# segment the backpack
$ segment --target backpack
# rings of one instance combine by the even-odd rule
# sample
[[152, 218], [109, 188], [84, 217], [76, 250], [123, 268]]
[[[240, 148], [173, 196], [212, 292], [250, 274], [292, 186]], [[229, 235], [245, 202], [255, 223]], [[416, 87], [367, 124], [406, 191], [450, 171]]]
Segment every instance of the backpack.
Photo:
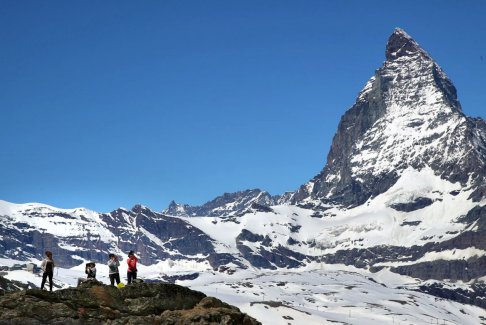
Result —
[[47, 261], [45, 267], [45, 273], [52, 273], [53, 271], [54, 265], [53, 261]]

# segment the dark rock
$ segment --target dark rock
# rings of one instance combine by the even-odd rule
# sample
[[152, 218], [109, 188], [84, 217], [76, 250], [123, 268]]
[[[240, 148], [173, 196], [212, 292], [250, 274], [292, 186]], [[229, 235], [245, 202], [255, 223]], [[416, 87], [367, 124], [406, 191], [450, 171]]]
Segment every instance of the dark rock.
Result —
[[254, 252], [252, 249], [245, 245], [240, 242], [238, 244], [237, 242], [237, 247], [243, 257], [244, 258], [253, 266], [264, 269], [269, 269], [273, 270], [277, 269], [269, 260], [261, 255], [257, 252]]
[[263, 246], [270, 247], [272, 243], [272, 240], [271, 239], [267, 234], [262, 241], [263, 242], [261, 242]]
[[476, 226], [478, 227], [478, 231], [486, 231], [486, 206], [478, 206], [480, 205], [476, 206], [472, 209], [464, 216], [459, 217], [456, 222], [463, 223], [470, 226], [476, 222], [477, 222]]
[[423, 55], [427, 55], [414, 40], [401, 29], [397, 28], [389, 38], [386, 48], [385, 55], [388, 60], [394, 60], [399, 58], [403, 56], [410, 56], [414, 55], [418, 53]]
[[248, 230], [244, 229], [242, 229], [242, 230], [235, 240], [238, 242], [244, 241], [255, 242], [261, 242], [266, 238], [262, 235], [258, 235], [253, 233]]
[[193, 280], [199, 277], [199, 273], [195, 272], [197, 273], [192, 273], [177, 275], [169, 276], [165, 275], [162, 277], [165, 282], [170, 283], [174, 283], [177, 281]]
[[418, 226], [423, 221], [405, 221], [399, 226]]
[[231, 254], [227, 253], [213, 253], [209, 255], [207, 259], [213, 269], [217, 269], [222, 266], [229, 264], [233, 264], [242, 269], [246, 269], [248, 267], [242, 263], [238, 258]]
[[[429, 252], [438, 252], [447, 250], [464, 249], [472, 247], [479, 249], [486, 249], [486, 230], [482, 230], [482, 224], [477, 231], [465, 231], [450, 239], [442, 242], [430, 242], [420, 246], [416, 245], [409, 247], [381, 245], [364, 249], [355, 248], [347, 250], [339, 250], [332, 254], [321, 256], [322, 261], [332, 264], [338, 264], [353, 265], [359, 268], [369, 268], [372, 273], [384, 268], [373, 266], [378, 263], [402, 261], [400, 262], [412, 262], [417, 260]], [[391, 268], [391, 271], [401, 274], [421, 279], [452, 280], [470, 281], [470, 280], [486, 276], [486, 256], [474, 257], [467, 260], [452, 260], [448, 261], [442, 260], [406, 265]], [[475, 224], [480, 225], [479, 220], [481, 220], [484, 212], [483, 208], [475, 207], [466, 216], [461, 218], [462, 221], [467, 223], [479, 221]]]
[[127, 286], [122, 289], [110, 286], [103, 285], [96, 281], [87, 281], [76, 288], [72, 288], [51, 292], [35, 289], [11, 292], [0, 296], [0, 324], [149, 324], [261, 324], [246, 314], [241, 313], [238, 308], [226, 304], [215, 298], [207, 297], [202, 293], [172, 284], [162, 283], [144, 283]]
[[6, 293], [4, 292], [23, 290], [34, 287], [30, 284], [27, 284], [17, 281], [7, 279], [1, 276], [0, 277], [0, 293]]
[[398, 211], [407, 212], [415, 211], [416, 210], [421, 209], [430, 205], [434, 202], [432, 199], [424, 197], [418, 197], [420, 198], [415, 198], [414, 201], [406, 203], [398, 203], [390, 205], [390, 207]]
[[478, 258], [474, 258], [467, 260], [437, 260], [429, 262], [425, 262], [409, 265], [405, 265], [391, 268], [391, 271], [404, 275], [406, 275], [422, 279], [431, 279], [450, 280], [454, 281], [461, 280], [466, 282], [485, 275], [486, 273], [486, 256]]
[[252, 203], [251, 208], [252, 209], [255, 211], [260, 212], [268, 212], [266, 213], [274, 212], [273, 209], [267, 206], [260, 204], [256, 203]]
[[300, 243], [291, 237], [290, 236], [287, 240], [287, 244], [290, 245], [294, 245]]
[[[273, 247], [272, 245], [272, 241], [268, 235], [266, 236], [255, 234], [245, 229], [243, 229], [236, 239], [237, 248], [245, 259], [249, 261], [253, 266], [266, 269], [276, 269], [276, 267], [287, 268], [295, 268], [303, 265], [303, 261], [308, 257], [281, 246]], [[255, 251], [244, 245], [243, 241], [248, 241], [254, 243], [259, 243], [262, 245]]]
[[477, 282], [472, 284], [465, 289], [461, 288], [446, 287], [441, 283], [430, 283], [419, 286], [419, 291], [425, 292], [434, 296], [451, 300], [459, 302], [478, 306], [486, 310], [486, 284]]
[[196, 307], [190, 310], [185, 310], [167, 311], [162, 314], [164, 318], [165, 324], [212, 324], [216, 325], [221, 324], [226, 325], [235, 324], [247, 325], [260, 324], [259, 322], [245, 314], [241, 313], [238, 308], [228, 305], [213, 297], [207, 297], [202, 299]]
[[293, 233], [298, 233], [302, 226], [300, 225], [293, 225], [289, 227], [290, 232]]
[[[156, 213], [147, 208], [140, 206], [135, 206], [133, 212], [127, 212], [118, 210], [114, 213], [119, 214], [125, 213], [135, 220], [138, 227], [142, 227], [158, 237], [160, 241], [165, 242], [164, 247], [170, 250], [176, 251], [182, 255], [195, 255], [200, 254], [207, 255], [215, 252], [212, 243], [212, 239], [199, 229], [178, 218], [170, 217]], [[139, 256], [148, 265], [167, 258], [178, 259], [176, 254], [176, 256], [168, 254], [152, 243], [150, 239], [140, 232], [130, 233], [123, 232], [123, 227], [118, 226], [118, 223], [108, 222], [112, 219], [103, 218], [110, 226], [110, 230], [120, 238], [120, 245], [127, 245], [120, 248], [125, 251], [133, 250], [133, 246], [128, 246], [132, 243], [136, 243], [135, 250], [141, 253]], [[123, 217], [115, 217], [118, 221]], [[149, 246], [145, 243], [151, 243]]]
[[254, 189], [231, 193], [226, 193], [200, 206], [180, 205], [172, 201], [167, 209], [162, 212], [165, 214], [176, 216], [209, 216], [218, 217], [234, 215], [237, 216], [244, 214], [252, 209], [263, 212], [269, 212], [273, 211], [268, 207], [277, 204], [279, 197], [274, 197], [267, 193], [258, 189]]
[[324, 215], [317, 211], [315, 212], [310, 216], [313, 218], [322, 218], [323, 216]]
[[304, 266], [303, 261], [306, 260], [307, 256], [293, 251], [284, 247], [279, 245], [279, 246], [268, 249], [260, 248], [259, 252], [264, 258], [272, 263], [278, 267], [283, 268], [296, 268], [302, 266]]

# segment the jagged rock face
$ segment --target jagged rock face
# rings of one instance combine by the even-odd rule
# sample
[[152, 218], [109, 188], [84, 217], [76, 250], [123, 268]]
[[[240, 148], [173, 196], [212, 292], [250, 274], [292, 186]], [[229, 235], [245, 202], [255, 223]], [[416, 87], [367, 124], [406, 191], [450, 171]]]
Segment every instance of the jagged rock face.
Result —
[[465, 186], [470, 179], [478, 189], [472, 196], [477, 200], [485, 196], [483, 181], [486, 174], [486, 129], [484, 121], [466, 117], [462, 112], [454, 86], [436, 62], [408, 35], [402, 29], [396, 29], [389, 39], [386, 49], [386, 60], [364, 87], [352, 108], [345, 113], [340, 122], [327, 159], [327, 163], [322, 172], [296, 192], [292, 199], [293, 203], [303, 203], [314, 200], [354, 207], [364, 203], [370, 198], [386, 191], [396, 182], [402, 170], [411, 167], [419, 170], [427, 166], [431, 167], [436, 174], [452, 182], [459, 182]]
[[483, 283], [474, 283], [466, 289], [462, 288], [449, 288], [439, 283], [433, 283], [429, 284], [425, 284], [419, 287], [419, 290], [426, 293], [439, 297], [468, 304], [475, 305], [486, 309], [486, 285]]
[[96, 281], [88, 281], [76, 288], [72, 288], [51, 292], [34, 289], [12, 292], [0, 296], [0, 324], [127, 324], [249, 324], [260, 324], [258, 321], [243, 313], [237, 308], [212, 297], [207, 297], [202, 293], [172, 284], [162, 283], [145, 283], [128, 286], [122, 289], [104, 285]]
[[[91, 211], [83, 209], [73, 209], [70, 213], [50, 207], [33, 205], [18, 211], [14, 211], [9, 215], [1, 215], [0, 220], [1, 224], [0, 233], [2, 240], [0, 244], [0, 256], [22, 260], [33, 258], [42, 259], [46, 250], [52, 251], [57, 265], [73, 266], [80, 262], [72, 257], [74, 250], [80, 258], [104, 261], [107, 255], [103, 252], [112, 251], [116, 240], [104, 231], [102, 225], [97, 224], [99, 220], [92, 218], [96, 215]], [[106, 240], [100, 240], [103, 235]]]
[[[42, 259], [46, 250], [52, 251], [57, 266], [70, 267], [78, 265], [81, 259], [94, 261], [100, 263], [106, 263], [109, 253], [114, 253], [124, 257], [129, 250], [135, 250], [145, 265], [154, 264], [161, 260], [169, 259], [174, 260], [198, 260], [203, 256], [207, 256], [213, 268], [220, 267], [220, 262], [229, 261], [228, 257], [215, 252], [212, 239], [202, 231], [181, 219], [167, 216], [154, 212], [143, 206], [135, 206], [132, 210], [118, 209], [110, 213], [102, 214], [81, 209], [76, 209], [69, 212], [63, 212], [51, 207], [37, 205], [31, 209], [23, 207], [18, 210], [13, 210], [12, 215], [4, 215], [1, 219], [0, 235], [2, 239], [0, 243], [0, 256], [20, 260], [27, 260], [31, 258]], [[234, 257], [231, 262], [241, 265]]]
[[165, 214], [175, 216], [208, 216], [215, 217], [239, 215], [252, 208], [252, 205], [268, 206], [278, 204], [280, 197], [278, 196], [272, 196], [267, 192], [256, 189], [230, 193], [226, 193], [200, 206], [180, 205], [173, 201], [172, 201], [167, 209], [162, 212]]
[[144, 206], [137, 205], [130, 211], [119, 209], [109, 214], [103, 214], [99, 217], [107, 224], [107, 228], [117, 237], [117, 244], [120, 249], [125, 252], [132, 250], [139, 252], [140, 258], [146, 262], [143, 263], [151, 264], [159, 260], [170, 258], [175, 260], [189, 256], [200, 254], [206, 255], [214, 253], [214, 249], [212, 245], [212, 239], [200, 230], [180, 219], [166, 216], [152, 211]]
[[34, 288], [35, 287], [30, 284], [26, 284], [18, 281], [15, 281], [9, 280], [1, 276], [0, 277], [0, 295], [5, 293], [4, 292], [23, 290], [22, 289]]
[[[243, 229], [236, 239], [236, 246], [242, 256], [254, 266], [263, 269], [277, 269], [277, 267], [286, 268], [296, 268], [304, 265], [303, 261], [307, 259], [307, 256], [293, 251], [282, 246], [272, 247], [272, 239], [267, 234], [266, 236], [255, 234], [245, 229]], [[258, 243], [260, 244], [258, 249], [254, 250], [246, 245], [245, 242]]]

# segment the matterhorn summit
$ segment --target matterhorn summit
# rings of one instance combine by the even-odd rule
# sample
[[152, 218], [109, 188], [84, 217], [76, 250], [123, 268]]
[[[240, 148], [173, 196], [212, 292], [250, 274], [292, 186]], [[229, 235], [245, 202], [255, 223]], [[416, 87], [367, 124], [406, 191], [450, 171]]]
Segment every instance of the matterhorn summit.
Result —
[[[108, 213], [101, 213], [85, 209], [61, 209], [37, 203], [17, 204], [0, 200], [0, 289], [36, 285], [40, 276], [21, 270], [28, 262], [41, 263], [45, 249], [53, 252], [59, 272], [56, 276], [57, 288], [72, 286], [83, 272], [86, 261], [98, 263], [99, 279], [108, 284], [107, 256], [111, 253], [121, 257], [133, 249], [139, 258], [140, 274], [147, 281], [177, 282], [208, 294], [221, 297], [267, 324], [274, 324], [276, 319], [294, 320], [298, 324], [345, 323], [353, 324], [400, 323], [427, 324], [431, 323], [480, 324], [486, 320], [486, 125], [482, 119], [467, 117], [461, 108], [454, 85], [430, 54], [402, 29], [397, 28], [388, 39], [384, 62], [359, 92], [355, 103], [342, 115], [322, 172], [293, 192], [273, 196], [264, 190], [252, 189], [224, 194], [201, 205], [193, 206], [172, 202], [165, 211], [157, 212], [138, 204], [131, 209], [119, 208]], [[130, 293], [134, 285], [119, 291]], [[3, 275], [11, 282], [2, 281]]]
[[478, 201], [485, 196], [484, 178], [486, 174], [486, 125], [484, 121], [465, 116], [458, 101], [455, 87], [441, 68], [419, 44], [402, 29], [397, 28], [389, 38], [385, 52], [386, 60], [365, 85], [359, 94], [354, 105], [342, 117], [332, 143], [326, 165], [320, 174], [299, 189], [292, 198], [293, 203], [335, 204], [347, 207], [361, 205], [371, 198], [388, 190], [400, 177], [403, 171], [409, 168], [420, 170], [427, 167], [432, 169], [435, 175], [454, 183], [458, 182], [464, 187], [472, 187], [471, 198]]

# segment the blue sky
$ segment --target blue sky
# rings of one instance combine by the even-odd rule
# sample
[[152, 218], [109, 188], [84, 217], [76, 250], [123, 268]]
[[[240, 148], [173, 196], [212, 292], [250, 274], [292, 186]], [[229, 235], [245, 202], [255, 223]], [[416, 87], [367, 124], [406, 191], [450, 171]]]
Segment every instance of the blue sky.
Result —
[[0, 10], [0, 148], [0, 199], [18, 203], [41, 202], [64, 208], [86, 207], [103, 212], [140, 203], [161, 211], [173, 199], [180, 203], [201, 204], [223, 193], [258, 187], [275, 195], [294, 190], [314, 176], [322, 169], [341, 115], [352, 105], [359, 91], [383, 61], [386, 42], [395, 27], [402, 27], [435, 58], [455, 84], [464, 112], [471, 116], [486, 117], [486, 1], [96, 1], [3, 1]]

